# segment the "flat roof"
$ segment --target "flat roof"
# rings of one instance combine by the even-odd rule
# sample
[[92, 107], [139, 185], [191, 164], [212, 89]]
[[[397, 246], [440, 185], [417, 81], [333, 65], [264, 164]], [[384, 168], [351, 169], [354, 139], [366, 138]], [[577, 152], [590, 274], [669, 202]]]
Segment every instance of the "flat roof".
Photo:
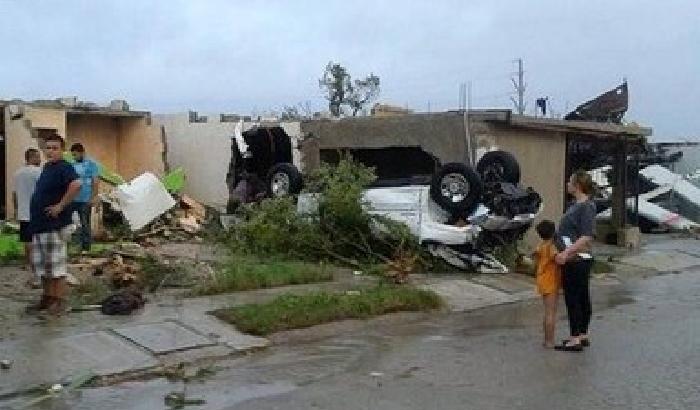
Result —
[[69, 115], [91, 115], [98, 116], [121, 117], [146, 117], [150, 116], [150, 112], [146, 111], [132, 111], [112, 110], [107, 108], [89, 109], [74, 109], [66, 109], [66, 113]]
[[647, 127], [584, 121], [572, 121], [560, 119], [536, 117], [514, 114], [509, 109], [475, 109], [471, 110], [458, 110], [429, 113], [411, 113], [383, 116], [373, 116], [317, 119], [303, 120], [302, 123], [317, 122], [328, 122], [335, 123], [381, 121], [395, 121], [403, 118], [438, 117], [442, 116], [446, 117], [463, 116], [466, 112], [471, 119], [479, 121], [498, 123], [516, 127], [593, 135], [603, 137], [646, 137], [652, 135], [652, 129]]
[[648, 127], [586, 121], [575, 121], [559, 119], [545, 118], [513, 114], [510, 117], [509, 123], [514, 126], [526, 128], [544, 129], [601, 136], [618, 136], [647, 137], [652, 135], [652, 129]]
[[27, 106], [41, 109], [41, 108], [61, 110], [65, 111], [69, 115], [94, 115], [116, 117], [147, 117], [151, 115], [150, 111], [117, 110], [113, 109], [108, 106], [99, 106], [93, 103], [73, 106], [65, 105], [57, 100], [38, 100], [34, 101], [12, 100], [0, 100], [0, 108], [14, 104]]

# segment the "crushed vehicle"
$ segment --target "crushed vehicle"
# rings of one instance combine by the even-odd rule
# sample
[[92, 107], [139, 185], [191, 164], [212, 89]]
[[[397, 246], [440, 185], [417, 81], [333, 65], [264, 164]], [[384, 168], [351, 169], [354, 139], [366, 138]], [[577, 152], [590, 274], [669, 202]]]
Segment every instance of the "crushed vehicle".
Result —
[[[484, 153], [474, 166], [458, 162], [443, 163], [433, 156], [416, 172], [416, 166], [402, 173], [401, 149], [391, 145], [385, 149], [392, 153], [399, 153], [394, 163], [386, 163], [381, 156], [382, 148], [352, 153], [353, 159], [367, 166], [375, 168], [378, 178], [364, 193], [369, 212], [406, 224], [410, 230], [429, 251], [457, 268], [488, 273], [509, 271], [506, 267], [491, 254], [496, 247], [515, 242], [523, 237], [543, 208], [542, 197], [531, 188], [522, 187], [520, 183], [520, 167], [513, 154], [495, 149]], [[232, 140], [232, 158], [228, 180], [233, 203], [250, 202], [263, 195], [271, 197], [298, 195], [298, 209], [300, 213], [314, 212], [314, 193], [301, 193], [304, 177], [292, 160], [301, 156], [292, 154], [295, 146], [280, 127], [256, 127], [243, 133], [240, 123]], [[333, 162], [333, 158], [324, 158], [328, 162]]]

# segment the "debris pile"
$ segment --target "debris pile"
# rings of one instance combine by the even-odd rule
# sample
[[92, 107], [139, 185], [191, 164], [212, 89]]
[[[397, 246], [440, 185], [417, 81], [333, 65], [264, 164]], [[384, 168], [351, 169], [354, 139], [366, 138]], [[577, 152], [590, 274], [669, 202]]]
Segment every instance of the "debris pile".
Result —
[[175, 208], [169, 210], [149, 223], [147, 227], [136, 234], [136, 239], [146, 245], [152, 245], [158, 243], [157, 238], [164, 239], [170, 241], [188, 241], [193, 240], [200, 243], [202, 239], [200, 235], [206, 222], [207, 213], [205, 207], [193, 199], [183, 194], [179, 199]]
[[143, 259], [148, 255], [145, 249], [136, 243], [122, 243], [115, 247], [108, 256], [102, 257], [79, 256], [69, 266], [70, 270], [74, 272], [79, 282], [85, 282], [91, 277], [100, 277], [117, 289], [137, 285], [141, 274], [141, 265], [139, 261]]
[[[145, 173], [126, 184], [119, 185], [110, 194], [101, 196], [105, 210], [103, 217], [104, 226], [113, 231], [126, 230], [134, 240], [148, 246], [157, 245], [161, 240], [174, 241], [193, 241], [201, 242], [200, 234], [207, 219], [207, 210], [203, 205], [187, 195], [179, 193], [180, 189], [174, 189], [170, 176], [166, 176], [163, 182], [150, 173]], [[112, 237], [121, 235], [113, 233]]]

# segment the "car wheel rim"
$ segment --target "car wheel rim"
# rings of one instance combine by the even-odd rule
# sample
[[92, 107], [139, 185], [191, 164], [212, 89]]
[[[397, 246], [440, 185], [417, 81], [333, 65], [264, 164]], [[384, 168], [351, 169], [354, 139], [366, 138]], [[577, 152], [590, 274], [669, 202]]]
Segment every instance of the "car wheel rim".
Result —
[[470, 185], [466, 178], [462, 174], [456, 173], [451, 173], [446, 175], [441, 179], [440, 190], [443, 197], [453, 203], [458, 203], [464, 200], [469, 195]]
[[285, 173], [280, 172], [273, 175], [271, 180], [272, 196], [276, 197], [288, 195], [290, 191], [290, 180], [289, 176]]

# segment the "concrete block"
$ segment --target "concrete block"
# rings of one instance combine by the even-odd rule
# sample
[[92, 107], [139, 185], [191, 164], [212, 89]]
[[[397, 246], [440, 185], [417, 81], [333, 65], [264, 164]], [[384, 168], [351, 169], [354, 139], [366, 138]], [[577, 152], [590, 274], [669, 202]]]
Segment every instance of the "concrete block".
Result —
[[172, 321], [158, 323], [137, 325], [115, 329], [113, 331], [123, 337], [156, 354], [163, 354], [177, 351], [215, 345], [211, 339], [184, 327], [177, 323]]
[[682, 252], [672, 251], [648, 251], [643, 254], [630, 256], [620, 259], [621, 263], [647, 269], [652, 269], [660, 272], [679, 271], [693, 267], [700, 266], [700, 258]]
[[116, 99], [110, 102], [110, 109], [117, 111], [129, 111], [129, 105], [126, 100]]
[[518, 298], [501, 291], [463, 279], [436, 279], [431, 281], [418, 287], [432, 291], [436, 293], [444, 299], [450, 310], [459, 312], [477, 309], [489, 306], [515, 302]]
[[534, 278], [519, 274], [483, 274], [477, 276], [472, 279], [474, 282], [500, 290], [509, 294], [514, 294], [535, 289]]
[[618, 245], [624, 247], [628, 249], [639, 249], [641, 244], [641, 230], [637, 227], [627, 227], [618, 230], [617, 235]]
[[88, 373], [104, 376], [145, 369], [159, 365], [158, 361], [150, 354], [125, 340], [108, 332], [100, 331], [53, 339], [38, 334], [35, 338], [0, 344], [0, 356], [14, 361], [11, 369], [3, 371], [0, 377], [0, 396], [20, 391], [25, 391], [40, 384], [58, 383], [66, 379]]
[[181, 319], [183, 324], [192, 329], [206, 335], [208, 338], [239, 352], [266, 347], [269, 345], [269, 340], [264, 338], [248, 335], [239, 331], [232, 325], [223, 322], [213, 316], [207, 314], [191, 313], [185, 313]]

